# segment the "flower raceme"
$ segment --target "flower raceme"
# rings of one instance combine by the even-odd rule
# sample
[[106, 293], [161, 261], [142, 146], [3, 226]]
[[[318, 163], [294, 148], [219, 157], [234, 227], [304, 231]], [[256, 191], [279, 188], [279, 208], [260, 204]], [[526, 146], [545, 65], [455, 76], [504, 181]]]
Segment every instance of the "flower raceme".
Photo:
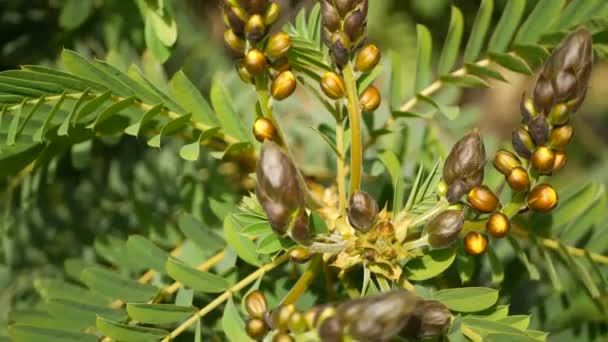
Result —
[[450, 203], [458, 202], [460, 198], [472, 188], [482, 183], [484, 175], [484, 167], [486, 158], [485, 149], [482, 138], [476, 129], [467, 134], [454, 145], [445, 162], [443, 169], [443, 181], [448, 185], [447, 198]]

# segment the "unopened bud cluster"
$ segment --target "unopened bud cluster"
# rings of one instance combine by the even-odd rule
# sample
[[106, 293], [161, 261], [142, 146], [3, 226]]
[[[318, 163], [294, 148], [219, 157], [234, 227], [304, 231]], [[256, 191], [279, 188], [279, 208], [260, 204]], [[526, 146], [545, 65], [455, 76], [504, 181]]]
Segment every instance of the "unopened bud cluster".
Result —
[[230, 54], [239, 59], [236, 68], [239, 77], [246, 83], [254, 83], [255, 77], [266, 72], [273, 80], [269, 91], [275, 99], [282, 100], [288, 97], [295, 91], [296, 81], [287, 60], [286, 55], [292, 44], [290, 36], [286, 33], [279, 32], [269, 36], [267, 34], [271, 25], [278, 20], [280, 9], [277, 2], [266, 0], [222, 0], [224, 20], [227, 28], [224, 37], [225, 46]]

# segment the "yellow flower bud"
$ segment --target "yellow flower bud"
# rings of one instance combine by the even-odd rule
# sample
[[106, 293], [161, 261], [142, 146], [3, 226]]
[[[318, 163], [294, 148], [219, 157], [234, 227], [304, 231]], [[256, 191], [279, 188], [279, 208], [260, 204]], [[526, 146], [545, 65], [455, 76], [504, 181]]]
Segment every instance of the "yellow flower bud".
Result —
[[557, 206], [558, 202], [558, 195], [554, 188], [547, 184], [541, 184], [532, 189], [528, 195], [527, 200], [528, 207], [533, 210], [538, 212], [545, 213], [549, 212]]
[[272, 141], [276, 137], [277, 133], [276, 129], [273, 123], [269, 118], [262, 117], [255, 120], [253, 127], [253, 133], [256, 139], [260, 142], [262, 142], [267, 139]]
[[258, 41], [264, 36], [266, 28], [263, 17], [257, 14], [251, 15], [248, 20], [245, 27], [245, 34], [247, 39], [253, 41]]
[[346, 87], [344, 81], [340, 76], [333, 72], [327, 72], [322, 76], [321, 83], [321, 88], [326, 95], [330, 98], [334, 100], [340, 99], [344, 96]]
[[381, 58], [381, 54], [379, 50], [376, 46], [372, 44], [368, 44], [360, 50], [360, 51], [357, 55], [355, 62], [355, 70], [363, 72], [369, 72], [374, 69], [379, 62], [380, 58]]
[[312, 255], [308, 248], [304, 247], [296, 247], [289, 252], [289, 254], [291, 261], [295, 263], [302, 264], [307, 262], [311, 259]]
[[513, 169], [509, 174], [506, 179], [507, 182], [513, 191], [520, 192], [528, 190], [530, 186], [530, 179], [527, 171], [523, 167], [519, 166]]
[[267, 27], [275, 23], [279, 17], [280, 11], [280, 6], [275, 2], [271, 2], [268, 6], [264, 15], [264, 23]]
[[258, 318], [262, 318], [264, 314], [268, 309], [267, 302], [265, 296], [260, 290], [255, 290], [246, 295], [245, 299], [245, 308], [250, 316]]
[[467, 254], [474, 256], [482, 255], [487, 251], [488, 245], [488, 241], [487, 237], [480, 233], [475, 231], [471, 231], [465, 236], [464, 241], [464, 249]]
[[262, 318], [251, 318], [246, 325], [246, 332], [248, 336], [256, 340], [261, 340], [268, 332], [268, 327]]
[[254, 79], [252, 75], [250, 74], [245, 65], [243, 62], [240, 62], [236, 64], [236, 70], [239, 77], [244, 83], [248, 84], [252, 84], [254, 83]]
[[486, 231], [491, 235], [496, 238], [502, 238], [507, 235], [510, 229], [510, 221], [508, 217], [504, 214], [500, 212], [497, 212], [490, 215], [486, 223]]
[[282, 32], [278, 32], [270, 37], [266, 45], [265, 50], [266, 54], [273, 59], [283, 57], [287, 53], [291, 46], [292, 42], [290, 36], [286, 33]]
[[376, 110], [380, 106], [381, 102], [381, 95], [376, 86], [370, 85], [363, 93], [360, 97], [360, 105], [363, 111], [368, 112], [372, 112]]
[[290, 96], [295, 91], [296, 87], [296, 82], [295, 77], [292, 72], [288, 70], [288, 71], [281, 72], [273, 82], [271, 88], [271, 93], [274, 98], [280, 101]]
[[251, 49], [246, 55], [244, 62], [245, 67], [250, 74], [254, 76], [262, 72], [266, 67], [266, 58], [262, 52], [256, 49]]
[[499, 150], [495, 155], [493, 164], [498, 171], [504, 175], [509, 175], [512, 170], [516, 167], [521, 165], [519, 159], [512, 153], [508, 151], [504, 150]]
[[496, 210], [499, 204], [499, 200], [489, 188], [484, 185], [480, 185], [482, 186], [477, 186], [471, 189], [468, 194], [468, 202], [471, 207], [479, 212], [484, 213], [490, 213]]
[[227, 29], [224, 34], [224, 40], [226, 47], [230, 50], [232, 54], [242, 56], [244, 52], [245, 48], [245, 41], [234, 33], [232, 29]]
[[566, 146], [572, 139], [574, 135], [574, 129], [572, 125], [568, 124], [562, 126], [556, 127], [551, 131], [549, 138], [549, 145], [555, 148], [562, 148]]
[[532, 154], [531, 161], [533, 168], [537, 170], [541, 174], [549, 174], [553, 169], [555, 161], [555, 154], [552, 149], [544, 146], [541, 146]]
[[560, 171], [565, 165], [567, 161], [567, 157], [566, 153], [562, 150], [559, 150], [555, 152], [555, 159], [553, 168], [552, 173], [556, 173]]

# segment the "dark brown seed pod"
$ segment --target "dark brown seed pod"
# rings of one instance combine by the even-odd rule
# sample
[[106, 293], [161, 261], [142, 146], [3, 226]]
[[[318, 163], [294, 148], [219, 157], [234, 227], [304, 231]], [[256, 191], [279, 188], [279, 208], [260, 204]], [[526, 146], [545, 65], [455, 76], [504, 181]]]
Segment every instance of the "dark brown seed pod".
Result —
[[480, 181], [479, 176], [481, 171], [481, 179], [483, 179], [483, 169], [486, 160], [485, 149], [482, 138], [477, 129], [468, 133], [453, 146], [445, 162], [443, 169], [443, 180], [450, 185], [459, 179], [463, 181], [470, 187], [473, 179], [475, 183]]
[[245, 308], [249, 315], [256, 318], [263, 318], [264, 313], [267, 312], [268, 308], [267, 301], [264, 294], [258, 290], [254, 290], [246, 295], [245, 299]]
[[271, 94], [276, 100], [280, 101], [292, 95], [296, 88], [297, 83], [296, 82], [295, 77], [291, 71], [287, 70], [280, 73], [273, 82], [271, 86]]
[[264, 18], [259, 14], [255, 14], [250, 16], [246, 23], [245, 30], [245, 34], [247, 39], [251, 41], [255, 42], [261, 39], [265, 35], [266, 26], [264, 22]]
[[379, 62], [381, 57], [380, 50], [376, 46], [372, 44], [368, 44], [361, 49], [358, 53], [355, 60], [355, 70], [362, 72], [369, 72], [375, 68]]
[[479, 212], [484, 213], [490, 213], [494, 211], [498, 208], [499, 201], [495, 194], [485, 185], [481, 185], [473, 188], [469, 191], [467, 198], [469, 206]]
[[537, 148], [533, 154], [531, 158], [531, 163], [534, 169], [538, 171], [541, 174], [548, 174], [552, 172], [555, 162], [555, 154], [553, 150], [545, 146], [540, 146], [542, 147]]
[[240, 62], [236, 64], [236, 70], [239, 77], [244, 83], [249, 84], [254, 84], [254, 79], [245, 66], [244, 62]]
[[513, 132], [512, 137], [512, 144], [514, 148], [518, 155], [526, 159], [530, 159], [532, 152], [536, 148], [532, 138], [528, 132], [525, 128], [521, 127]]
[[278, 32], [269, 38], [265, 48], [265, 52], [269, 57], [274, 59], [282, 57], [288, 52], [292, 44], [290, 36], [286, 33], [282, 32]]
[[547, 141], [549, 136], [550, 130], [549, 124], [543, 115], [538, 115], [533, 118], [528, 126], [528, 131], [534, 142], [537, 146], [544, 145]]
[[488, 245], [488, 240], [486, 236], [480, 233], [475, 231], [470, 231], [465, 237], [463, 243], [464, 249], [467, 254], [474, 256], [482, 255], [487, 251]]
[[274, 140], [277, 135], [277, 131], [273, 123], [270, 119], [263, 117], [259, 117], [261, 118], [256, 119], [254, 123], [252, 131], [255, 137], [259, 142], [263, 142], [265, 140]]
[[345, 90], [346, 86], [342, 77], [333, 72], [327, 72], [322, 76], [321, 83], [321, 88], [325, 95], [334, 100], [342, 98], [345, 94]]
[[567, 157], [566, 153], [562, 150], [559, 150], [555, 152], [555, 159], [553, 168], [552, 173], [556, 173], [560, 171], [565, 165], [567, 161]]
[[374, 198], [366, 192], [362, 191], [357, 191], [352, 194], [349, 200], [349, 207], [347, 212], [350, 225], [357, 230], [363, 232], [370, 231], [378, 213], [378, 206]]
[[566, 146], [566, 145], [570, 143], [574, 135], [574, 130], [572, 125], [566, 124], [567, 125], [560, 126], [553, 129], [550, 134], [548, 144], [555, 148], [562, 148]]
[[267, 7], [267, 8], [264, 14], [264, 24], [268, 27], [276, 22], [279, 17], [280, 12], [280, 8], [279, 4], [275, 2], [271, 2]]
[[408, 319], [407, 324], [402, 333], [402, 336], [412, 339], [428, 339], [443, 336], [446, 334], [450, 324], [452, 315], [446, 306], [437, 301], [431, 300], [419, 300], [416, 305], [416, 308], [413, 314]]
[[286, 333], [279, 333], [273, 336], [272, 342], [295, 342], [295, 339], [290, 335]]
[[504, 175], [509, 175], [512, 170], [516, 167], [521, 165], [520, 161], [515, 154], [505, 150], [500, 150], [495, 153], [493, 164], [497, 171], [498, 171]]
[[301, 207], [298, 214], [295, 219], [292, 227], [290, 233], [291, 238], [295, 241], [302, 244], [307, 244], [311, 237], [311, 233], [309, 227], [309, 217], [304, 208]]
[[547, 184], [540, 184], [531, 190], [527, 198], [527, 203], [529, 208], [537, 212], [546, 213], [551, 211], [557, 206], [558, 202], [558, 195], [554, 188]]
[[447, 190], [446, 197], [449, 203], [454, 203], [459, 202], [462, 197], [463, 196], [467, 193], [470, 188], [463, 180], [456, 180], [450, 185], [449, 186]]
[[339, 318], [334, 316], [324, 320], [319, 328], [318, 333], [320, 339], [324, 342], [343, 342], [343, 330], [342, 323]]
[[290, 256], [290, 260], [295, 263], [302, 264], [307, 262], [311, 259], [312, 255], [307, 247], [297, 247], [293, 249], [292, 249], [289, 254]]
[[266, 58], [262, 52], [256, 49], [251, 49], [246, 55], [244, 61], [245, 66], [248, 72], [253, 76], [258, 74], [265, 70], [267, 63]]
[[361, 109], [365, 112], [373, 112], [380, 106], [381, 102], [381, 95], [378, 89], [374, 85], [370, 85], [363, 93], [360, 97], [360, 103]]
[[428, 245], [436, 249], [440, 249], [449, 247], [457, 240], [464, 222], [464, 212], [461, 210], [446, 210], [439, 214], [425, 226], [425, 232], [428, 237]]
[[246, 326], [246, 332], [248, 336], [255, 340], [261, 340], [265, 337], [268, 332], [268, 327], [263, 319], [257, 318], [252, 318], [247, 321]]
[[501, 238], [505, 237], [508, 233], [510, 229], [510, 221], [508, 217], [504, 214], [500, 212], [497, 212], [490, 215], [486, 223], [486, 231], [491, 235], [496, 238]]
[[507, 182], [513, 191], [520, 192], [529, 190], [530, 184], [530, 179], [527, 171], [523, 167], [519, 166], [513, 169], [506, 178]]

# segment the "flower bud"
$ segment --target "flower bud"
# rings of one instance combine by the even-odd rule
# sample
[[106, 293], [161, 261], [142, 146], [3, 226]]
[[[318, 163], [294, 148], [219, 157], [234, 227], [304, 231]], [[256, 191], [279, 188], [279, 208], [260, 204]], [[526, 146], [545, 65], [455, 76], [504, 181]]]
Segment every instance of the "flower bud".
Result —
[[290, 48], [292, 43], [290, 36], [286, 33], [282, 32], [278, 32], [270, 37], [266, 45], [265, 51], [268, 56], [272, 58], [278, 58], [283, 57], [287, 53]]
[[513, 191], [517, 192], [521, 192], [529, 190], [530, 185], [530, 179], [527, 171], [523, 167], [519, 166], [511, 171], [507, 177], [506, 180], [509, 185]]
[[298, 214], [295, 219], [292, 227], [291, 228], [290, 235], [293, 240], [299, 243], [303, 244], [308, 242], [310, 238], [311, 233], [309, 227], [309, 217], [304, 208], [301, 207]]
[[226, 24], [237, 36], [242, 36], [244, 32], [245, 24], [246, 13], [241, 9], [237, 7], [229, 6], [224, 6], [224, 16]]
[[295, 342], [295, 339], [288, 334], [286, 333], [279, 333], [273, 336], [272, 342]]
[[526, 159], [530, 159], [532, 152], [535, 148], [535, 145], [530, 135], [526, 129], [522, 127], [520, 127], [512, 133], [512, 144], [514, 148], [518, 155]]
[[245, 34], [247, 39], [254, 42], [260, 40], [264, 36], [266, 28], [263, 17], [257, 14], [253, 14], [255, 15], [250, 16], [246, 24], [245, 29]]
[[345, 85], [344, 80], [340, 76], [333, 72], [327, 72], [322, 76], [321, 83], [321, 88], [325, 94], [330, 98], [334, 100], [340, 99], [344, 96], [345, 92]]
[[234, 33], [233, 30], [230, 29], [225, 31], [224, 36], [224, 43], [230, 54], [236, 57], [243, 56], [245, 48], [245, 41]]
[[[443, 169], [443, 178], [446, 183], [450, 185], [459, 179], [464, 181], [468, 186], [475, 186], [470, 181], [480, 182], [479, 178], [483, 179], [483, 169], [486, 157], [485, 152], [485, 148], [480, 134], [476, 128], [468, 133], [453, 146], [445, 162]], [[481, 170], [481, 178], [479, 176]]]
[[553, 169], [555, 161], [555, 154], [552, 149], [544, 146], [541, 146], [534, 152], [531, 158], [531, 163], [534, 169], [535, 169], [541, 174], [549, 174]]
[[484, 213], [490, 213], [496, 210], [499, 204], [499, 200], [493, 192], [485, 185], [481, 185], [473, 188], [469, 191], [468, 196], [468, 204], [474, 209], [479, 212]]
[[416, 309], [409, 319], [406, 326], [403, 331], [402, 335], [411, 339], [427, 339], [440, 337], [446, 334], [450, 324], [451, 318], [451, 313], [445, 305], [435, 300], [419, 300], [416, 305]]
[[342, 323], [338, 317], [331, 317], [324, 320], [319, 328], [318, 333], [320, 339], [324, 342], [343, 342], [343, 330]]
[[263, 13], [265, 9], [268, 4], [268, 0], [247, 0], [246, 3], [246, 7], [249, 13], [260, 14], [258, 13]]
[[474, 256], [482, 255], [487, 251], [488, 245], [488, 240], [486, 236], [480, 233], [475, 231], [470, 231], [465, 237], [463, 242], [464, 249], [467, 254]]
[[440, 180], [436, 187], [436, 191], [437, 195], [441, 197], [445, 197], [447, 193], [448, 189], [448, 187], [444, 180]]
[[436, 249], [440, 249], [449, 247], [457, 240], [464, 222], [464, 212], [461, 210], [446, 210], [439, 214], [425, 226], [425, 232], [428, 236], [428, 245]]
[[262, 340], [269, 330], [266, 324], [263, 319], [259, 318], [252, 318], [247, 321], [246, 328], [246, 332], [248, 336], [255, 340]]
[[569, 144], [572, 139], [574, 135], [574, 130], [572, 125], [566, 124], [567, 125], [560, 126], [553, 129], [550, 134], [548, 144], [555, 148], [562, 148]]
[[307, 329], [307, 324], [303, 314], [299, 312], [295, 311], [291, 316], [288, 323], [288, 327], [290, 331], [297, 334], [298, 333], [302, 333], [306, 331]]
[[557, 206], [558, 202], [558, 194], [551, 185], [545, 184], [540, 184], [531, 190], [527, 198], [527, 204], [529, 208], [537, 212], [544, 213], [549, 212]]
[[254, 84], [254, 79], [252, 75], [250, 74], [245, 65], [243, 62], [240, 62], [236, 64], [236, 70], [239, 77], [244, 83], [249, 84]]
[[376, 46], [372, 44], [368, 44], [359, 51], [355, 60], [355, 70], [362, 72], [369, 72], [375, 68], [379, 62], [381, 57], [381, 54], [379, 50]]
[[266, 67], [266, 58], [262, 52], [256, 49], [252, 49], [246, 54], [244, 62], [246, 68], [249, 73], [254, 76], [262, 72]]
[[264, 23], [267, 27], [275, 23], [279, 17], [280, 11], [280, 6], [275, 2], [271, 2], [267, 7], [267, 8], [264, 14]]
[[550, 131], [549, 125], [547, 121], [543, 115], [538, 115], [532, 119], [529, 124], [528, 129], [529, 133], [532, 138], [534, 143], [538, 146], [540, 145], [544, 145], [547, 141]]
[[356, 2], [359, 2], [356, 0], [334, 0], [334, 3], [340, 15], [340, 16], [344, 17], [354, 6]]
[[277, 134], [276, 128], [270, 119], [263, 117], [259, 117], [261, 118], [256, 119], [253, 126], [253, 133], [255, 137], [259, 142], [263, 142], [265, 140], [274, 140]]
[[380, 106], [381, 102], [381, 95], [378, 89], [374, 85], [370, 85], [363, 93], [360, 97], [360, 103], [361, 109], [365, 112], [372, 112], [376, 110]]
[[288, 60], [286, 57], [282, 57], [277, 59], [272, 62], [271, 67], [273, 71], [275, 74], [272, 75], [273, 79], [276, 79], [276, 76], [285, 71], [291, 71], [291, 65], [290, 65]]
[[271, 94], [276, 100], [280, 101], [292, 95], [296, 88], [297, 83], [296, 82], [295, 77], [290, 70], [281, 72], [273, 82], [271, 86]]
[[312, 255], [307, 247], [296, 247], [289, 252], [290, 258], [291, 261], [298, 264], [302, 264], [307, 262], [311, 259]]
[[550, 122], [554, 125], [562, 125], [566, 124], [569, 120], [570, 112], [570, 110], [566, 104], [556, 104], [551, 110], [549, 114], [549, 118]]
[[371, 229], [378, 213], [378, 206], [374, 198], [366, 192], [362, 191], [357, 191], [352, 194], [349, 201], [348, 216], [348, 221], [353, 228], [362, 232], [366, 232]]
[[296, 311], [295, 306], [291, 304], [281, 305], [275, 309], [272, 313], [272, 318], [273, 325], [272, 323], [273, 328], [277, 329], [281, 331], [287, 331], [288, 327], [289, 320], [292, 314]]
[[460, 201], [461, 198], [467, 193], [470, 188], [463, 180], [457, 179], [459, 180], [454, 181], [447, 189], [446, 198], [448, 202], [452, 204]]
[[567, 161], [567, 157], [566, 153], [562, 150], [559, 150], [555, 152], [555, 159], [553, 168], [552, 173], [556, 173], [560, 171], [565, 165]]
[[500, 212], [497, 212], [490, 215], [486, 223], [486, 231], [491, 235], [496, 238], [502, 238], [506, 236], [510, 229], [510, 221], [508, 217], [504, 214]]
[[352, 43], [358, 41], [365, 31], [366, 23], [366, 17], [361, 10], [356, 10], [356, 11], [349, 13], [345, 18], [343, 25], [343, 29]]
[[256, 318], [262, 318], [264, 314], [268, 309], [267, 301], [264, 294], [258, 290], [254, 290], [246, 295], [245, 299], [245, 308], [249, 315]]
[[335, 32], [331, 38], [332, 44], [331, 42], [330, 50], [334, 60], [338, 68], [342, 69], [348, 62], [350, 58], [350, 49], [351, 43], [348, 37], [342, 32]]
[[495, 153], [493, 164], [496, 170], [506, 176], [509, 175], [514, 168], [521, 165], [519, 159], [512, 153], [508, 151], [504, 150], [500, 150]]

